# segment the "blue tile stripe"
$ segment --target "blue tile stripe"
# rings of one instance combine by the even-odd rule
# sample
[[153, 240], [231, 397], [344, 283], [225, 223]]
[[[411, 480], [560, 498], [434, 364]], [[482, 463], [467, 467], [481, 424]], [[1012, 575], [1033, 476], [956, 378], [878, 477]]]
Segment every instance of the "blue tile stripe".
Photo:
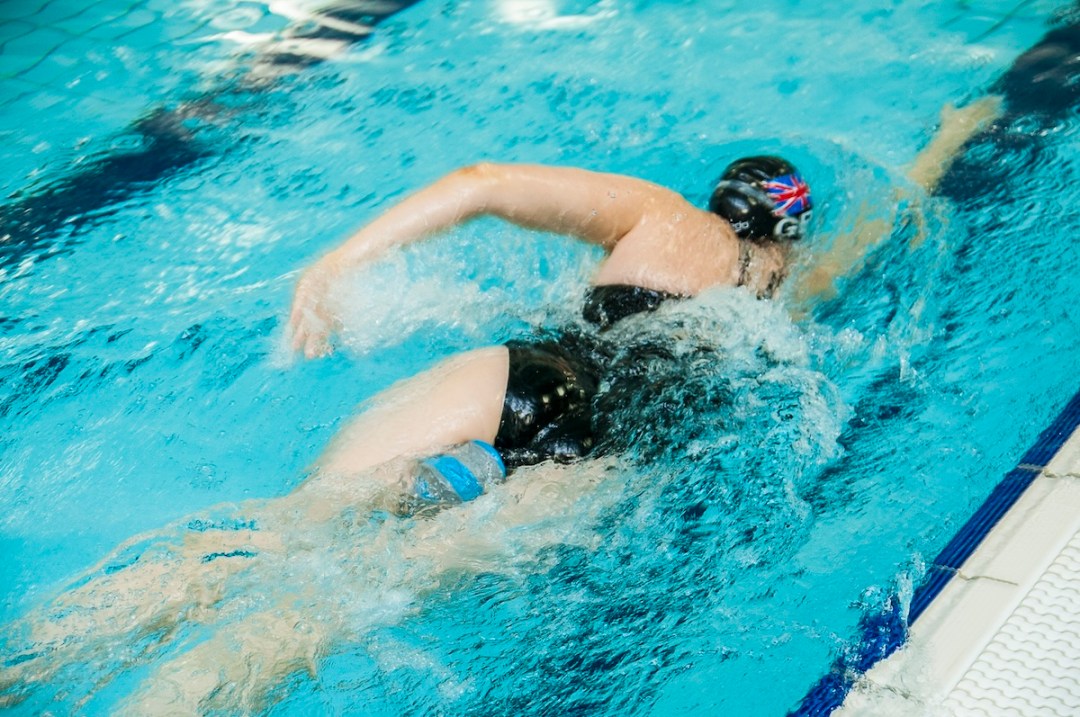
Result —
[[998, 522], [1012, 507], [1027, 488], [1080, 425], [1080, 392], [1077, 392], [1057, 417], [1040, 435], [1015, 468], [1006, 474], [987, 499], [932, 562], [922, 582], [913, 595], [906, 619], [895, 609], [896, 599], [880, 614], [863, 616], [858, 628], [858, 642], [837, 659], [830, 670], [808, 693], [796, 708], [789, 713], [789, 717], [826, 717], [841, 705], [857, 679], [876, 663], [894, 652], [904, 643], [909, 626], [918, 619]]
[[1015, 503], [1038, 474], [1042, 467], [1025, 467], [1011, 470], [994, 489], [986, 500], [933, 561], [936, 566], [958, 570], [990, 531]]
[[936, 565], [931, 565], [919, 586], [915, 591], [909, 608], [908, 625], [912, 624], [925, 610], [936, 596], [940, 593], [951, 578], [956, 574], [957, 570], [953, 568]]

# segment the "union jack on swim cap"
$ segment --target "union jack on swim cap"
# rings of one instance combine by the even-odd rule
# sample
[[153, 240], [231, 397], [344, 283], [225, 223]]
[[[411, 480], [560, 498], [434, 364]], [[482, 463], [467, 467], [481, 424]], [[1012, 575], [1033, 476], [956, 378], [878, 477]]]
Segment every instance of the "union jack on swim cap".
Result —
[[793, 166], [784, 159], [773, 156], [754, 156], [737, 160], [726, 168], [709, 201], [709, 210], [728, 220], [740, 238], [797, 240], [802, 237], [811, 215], [812, 203], [807, 183]]

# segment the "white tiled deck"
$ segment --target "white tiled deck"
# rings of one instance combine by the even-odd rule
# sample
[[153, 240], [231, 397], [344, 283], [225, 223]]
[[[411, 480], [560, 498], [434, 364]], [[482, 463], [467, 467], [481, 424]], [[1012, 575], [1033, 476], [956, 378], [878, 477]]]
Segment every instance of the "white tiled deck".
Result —
[[908, 643], [891, 657], [874, 667], [858, 682], [837, 714], [846, 717], [866, 715], [1018, 716], [1029, 717], [1080, 715], [1080, 434], [1078, 430], [996, 526], [912, 627]]

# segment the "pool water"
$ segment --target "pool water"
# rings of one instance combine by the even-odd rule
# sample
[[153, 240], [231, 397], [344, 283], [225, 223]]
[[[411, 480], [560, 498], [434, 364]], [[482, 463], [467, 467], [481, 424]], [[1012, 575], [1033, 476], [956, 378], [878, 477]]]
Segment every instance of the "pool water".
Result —
[[[1048, 127], [1013, 128], [1033, 136], [1039, 152], [1019, 153], [966, 201], [921, 197], [904, 182], [904, 169], [933, 132], [942, 105], [975, 99], [1064, 12], [1058, 2], [755, 2], [425, 0], [383, 21], [369, 41], [263, 89], [229, 93], [230, 114], [186, 125], [205, 154], [154, 181], [131, 184], [101, 208], [61, 219], [0, 262], [0, 618], [5, 624], [48, 600], [125, 539], [164, 526], [174, 535], [212, 506], [287, 494], [359, 402], [457, 352], [571, 322], [599, 255], [593, 248], [484, 220], [393, 255], [352, 282], [339, 350], [328, 360], [297, 362], [284, 347], [283, 327], [297, 271], [398, 198], [457, 166], [482, 159], [555, 163], [633, 174], [670, 186], [701, 205], [724, 163], [746, 152], [783, 151], [806, 174], [818, 203], [810, 256], [862, 221], [885, 220], [883, 240], [833, 297], [791, 317], [790, 298], [760, 303], [739, 290], [720, 290], [663, 311], [649, 329], [693, 361], [655, 367], [634, 411], [617, 417], [634, 446], [603, 472], [582, 465], [578, 493], [553, 492], [548, 510], [508, 528], [496, 516], [516, 501], [513, 485], [429, 522], [357, 518], [235, 582], [219, 620], [181, 630], [164, 649], [127, 663], [132, 649], [103, 649], [32, 693], [11, 712], [109, 714], [155, 669], [282, 597], [332, 619], [342, 633], [313, 675], [293, 676], [265, 707], [272, 714], [784, 714], [849, 645], [861, 614], [908, 595], [923, 568], [1078, 388], [1077, 217], [1068, 189], [1079, 179], [1076, 114]], [[9, 207], [140, 141], [129, 129], [138, 117], [231, 87], [251, 59], [237, 39], [287, 26], [278, 4], [102, 0], [71, 16], [56, 1], [3, 6], [0, 153]], [[493, 557], [465, 566], [416, 555], [432, 540], [453, 547], [462, 535], [491, 536]], [[244, 505], [213, 512], [243, 518]], [[23, 650], [13, 630], [5, 650]]]

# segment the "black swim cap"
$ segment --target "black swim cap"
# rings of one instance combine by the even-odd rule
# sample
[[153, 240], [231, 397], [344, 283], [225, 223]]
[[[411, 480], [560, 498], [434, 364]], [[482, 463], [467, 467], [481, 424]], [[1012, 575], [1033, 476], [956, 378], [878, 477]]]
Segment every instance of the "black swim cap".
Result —
[[738, 159], [726, 168], [709, 201], [709, 210], [728, 220], [740, 238], [762, 238], [796, 240], [802, 237], [811, 216], [812, 205], [808, 186], [796, 169], [786, 161], [776, 156], [756, 156]]

